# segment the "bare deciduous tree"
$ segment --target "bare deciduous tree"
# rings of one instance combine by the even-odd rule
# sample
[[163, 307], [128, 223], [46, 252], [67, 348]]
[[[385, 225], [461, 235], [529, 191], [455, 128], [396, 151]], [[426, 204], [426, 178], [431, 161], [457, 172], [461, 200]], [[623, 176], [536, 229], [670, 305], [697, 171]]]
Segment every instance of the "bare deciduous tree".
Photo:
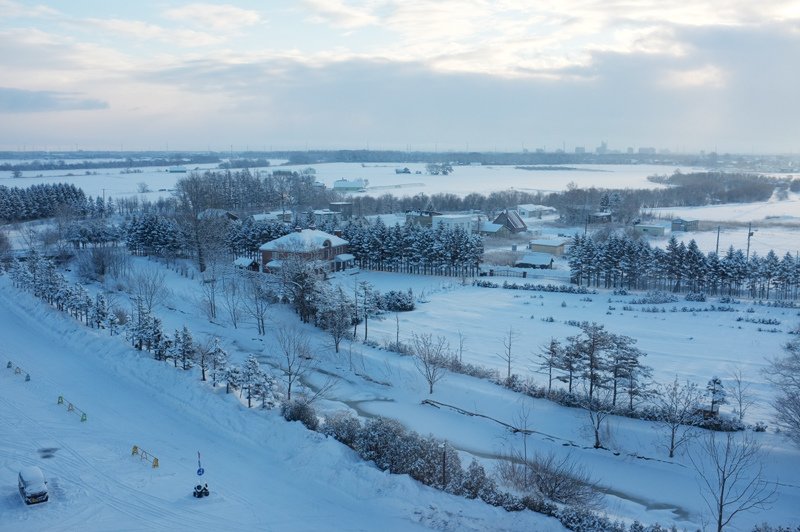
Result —
[[244, 293], [242, 299], [242, 306], [245, 312], [256, 322], [258, 335], [264, 335], [266, 331], [266, 321], [268, 309], [273, 296], [271, 288], [266, 275], [255, 272], [247, 272], [244, 284]]
[[434, 339], [431, 334], [420, 334], [412, 333], [412, 343], [414, 350], [414, 359], [415, 365], [420, 373], [425, 379], [429, 386], [429, 394], [433, 393], [434, 385], [444, 378], [447, 355], [449, 348], [447, 341], [443, 336], [438, 336]]
[[658, 392], [654, 396], [654, 405], [658, 413], [659, 421], [664, 428], [670, 442], [666, 446], [669, 453], [669, 458], [673, 458], [676, 450], [692, 438], [697, 431], [693, 425], [697, 418], [697, 413], [701, 398], [701, 394], [696, 384], [687, 381], [681, 384], [676, 376], [673, 382], [658, 387]]
[[200, 274], [202, 301], [209, 320], [213, 320], [217, 318], [218, 301], [218, 297], [222, 289], [222, 280], [221, 269], [219, 265], [216, 261], [208, 261], [206, 270]]
[[459, 362], [463, 362], [463, 354], [466, 342], [466, 338], [462, 331], [459, 328], [458, 333], [458, 341], [457, 354]]
[[586, 508], [596, 508], [600, 506], [602, 495], [597, 489], [597, 483], [591, 476], [586, 468], [580, 464], [569, 454], [560, 457], [552, 452], [545, 454], [537, 454], [529, 459], [525, 459], [517, 453], [510, 456], [498, 466], [501, 478], [515, 489], [562, 504]]
[[776, 420], [778, 424], [795, 444], [800, 445], [800, 338], [796, 338], [784, 346], [785, 357], [771, 359], [767, 375], [767, 379], [777, 388], [778, 393], [773, 402], [776, 413]]
[[214, 358], [219, 348], [218, 338], [209, 338], [202, 342], [198, 342], [195, 344], [196, 352], [196, 360], [201, 370], [201, 380], [206, 382], [206, 375], [208, 370], [211, 369], [214, 362]]
[[502, 360], [506, 363], [507, 369], [507, 380], [510, 381], [512, 369], [513, 351], [513, 347], [516, 341], [519, 337], [519, 333], [514, 331], [513, 327], [509, 327], [508, 331], [503, 338], [503, 344], [504, 348], [503, 352], [497, 355]]
[[222, 306], [230, 321], [234, 328], [237, 329], [242, 315], [242, 304], [244, 295], [241, 281], [237, 275], [232, 275], [222, 279], [222, 288], [221, 292], [222, 298]]
[[740, 422], [743, 422], [747, 411], [755, 402], [750, 391], [750, 384], [745, 381], [741, 369], [737, 367], [731, 372], [730, 383], [728, 390], [729, 401], [733, 404], [734, 409], [734, 413], [738, 418]]
[[131, 294], [133, 300], [138, 300], [148, 313], [152, 312], [155, 306], [160, 303], [165, 299], [167, 291], [165, 281], [165, 273], [154, 267], [137, 270], [130, 278]]
[[594, 448], [603, 448], [601, 436], [605, 424], [607, 429], [607, 418], [612, 415], [613, 409], [611, 401], [611, 392], [608, 388], [600, 387], [596, 387], [590, 392], [589, 384], [583, 382], [584, 392], [581, 403], [583, 408], [588, 414], [594, 437]]
[[310, 368], [311, 362], [311, 350], [307, 337], [300, 329], [292, 327], [279, 327], [275, 332], [277, 342], [281, 351], [281, 361], [279, 365], [280, 369], [284, 372], [287, 385], [287, 400], [291, 401], [291, 396], [293, 385], [305, 375]]
[[764, 479], [760, 446], [751, 433], [745, 432], [738, 434], [728, 432], [723, 436], [719, 436], [713, 431], [709, 431], [695, 451], [689, 454], [690, 460], [698, 474], [702, 497], [715, 521], [717, 532], [721, 532], [739, 513], [755, 510], [764, 510], [768, 508], [776, 493], [777, 485]]

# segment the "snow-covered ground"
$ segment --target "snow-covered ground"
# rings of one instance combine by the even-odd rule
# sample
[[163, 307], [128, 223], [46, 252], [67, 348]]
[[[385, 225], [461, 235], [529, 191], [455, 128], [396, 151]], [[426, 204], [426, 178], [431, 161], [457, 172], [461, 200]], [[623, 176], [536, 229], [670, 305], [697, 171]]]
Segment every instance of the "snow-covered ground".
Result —
[[[474, 192], [485, 193], [498, 190], [513, 189], [534, 192], [553, 192], [565, 190], [570, 182], [582, 188], [656, 188], [662, 186], [646, 180], [651, 174], [668, 175], [679, 169], [685, 173], [701, 169], [658, 165], [569, 165], [567, 170], [550, 170], [532, 171], [518, 169], [514, 166], [456, 166], [454, 172], [446, 176], [425, 174], [425, 164], [399, 164], [365, 165], [354, 163], [329, 163], [323, 164], [274, 166], [257, 170], [268, 172], [276, 169], [300, 171], [310, 167], [316, 171], [315, 178], [331, 189], [337, 179], [366, 179], [370, 183], [365, 194], [376, 195], [387, 193], [403, 197], [418, 194], [452, 193], [461, 196]], [[178, 180], [187, 174], [167, 172], [168, 167], [141, 168], [141, 173], [121, 173], [121, 169], [104, 169], [81, 170], [68, 171], [58, 170], [23, 172], [22, 178], [13, 178], [10, 172], [0, 172], [0, 185], [22, 187], [46, 183], [74, 183], [88, 195], [119, 198], [138, 195], [153, 200], [168, 194]], [[189, 170], [205, 171], [217, 169], [217, 164], [190, 165]], [[151, 192], [143, 194], [138, 192], [138, 183], [145, 183]], [[412, 174], [396, 174], [394, 169], [408, 166]]]
[[[0, 530], [229, 530], [354, 530], [430, 528], [441, 530], [561, 530], [559, 523], [530, 512], [512, 513], [425, 488], [407, 478], [382, 473], [338, 443], [283, 420], [275, 411], [248, 410], [237, 398], [200, 382], [197, 372], [180, 372], [128, 347], [122, 338], [87, 328], [14, 289], [2, 275], [0, 287]], [[445, 336], [454, 347], [464, 335], [464, 361], [502, 370], [503, 337], [511, 327], [515, 334], [513, 371], [545, 382], [535, 371], [537, 351], [552, 337], [562, 339], [579, 331], [566, 320], [599, 322], [612, 332], [636, 338], [657, 380], [689, 379], [702, 385], [714, 374], [726, 379], [739, 368], [756, 399], [746, 421], [772, 423], [769, 402], [774, 393], [763, 378], [764, 358], [777, 355], [800, 319], [797, 309], [764, 308], [744, 301], [731, 312], [700, 311], [719, 302], [666, 304], [664, 314], [623, 309], [631, 298], [603, 292], [588, 296], [477, 288], [453, 279], [366, 272], [341, 274], [334, 280], [351, 290], [355, 281], [369, 281], [382, 291], [412, 289], [420, 301], [415, 311], [370, 321], [370, 339], [382, 344], [395, 339], [399, 317], [400, 339], [407, 342], [413, 331]], [[522, 439], [494, 422], [420, 404], [428, 389], [410, 359], [357, 342], [346, 343], [337, 355], [322, 331], [301, 324], [290, 310], [276, 306], [264, 338], [247, 322], [235, 330], [223, 317], [210, 322], [201, 309], [198, 282], [165, 269], [168, 289], [156, 312], [168, 331], [187, 325], [197, 341], [216, 335], [238, 362], [253, 352], [278, 375], [274, 330], [285, 324], [301, 327], [312, 339], [317, 369], [304, 383], [316, 388], [332, 375], [337, 384], [317, 406], [323, 414], [345, 409], [367, 417], [379, 415], [397, 418], [412, 430], [446, 439], [462, 452], [462, 464], [475, 456], [491, 469], [500, 455], [522, 448]], [[529, 451], [572, 455], [603, 486], [605, 510], [613, 517], [697, 529], [708, 521], [694, 471], [684, 454], [668, 461], [654, 424], [613, 417], [604, 443], [613, 451], [592, 449], [586, 413], [544, 401], [525, 398], [485, 381], [450, 373], [436, 388], [432, 399], [515, 424], [525, 408], [531, 408]], [[336, 178], [368, 178], [373, 193], [487, 192], [500, 189], [561, 190], [571, 181], [579, 186], [652, 187], [646, 175], [672, 173], [673, 168], [636, 166], [587, 168], [581, 171], [525, 171], [507, 167], [458, 167], [450, 177], [394, 173], [395, 166], [314, 165], [318, 179], [330, 186]], [[783, 201], [669, 212], [690, 219], [756, 222], [750, 252], [794, 252], [800, 245], [797, 235], [798, 197]], [[770, 456], [764, 461], [766, 478], [780, 482], [778, 496], [769, 512], [743, 514], [729, 530], [749, 530], [754, 523], [800, 524], [800, 452], [772, 430], [755, 434]], [[148, 183], [150, 200], [166, 194], [180, 176], [158, 169], [123, 175], [116, 169], [88, 176], [0, 179], [0, 185], [21, 186], [44, 182], [74, 182], [89, 194], [119, 197], [136, 194], [138, 182]], [[32, 463], [41, 466], [50, 480], [53, 498], [45, 505], [25, 508], [16, 490], [16, 470]], [[746, 248], [746, 228], [722, 227], [719, 249]], [[212, 496], [202, 500], [191, 498], [199, 450]], [[715, 249], [716, 230], [678, 234], [679, 239], [695, 238], [705, 252]], [[158, 456], [161, 466], [155, 470], [130, 453], [134, 444]], [[89, 414], [86, 423], [55, 402], [60, 394]], [[7, 359], [32, 374], [30, 383], [5, 367]], [[128, 306], [127, 297], [112, 283], [107, 285], [118, 305]], [[753, 323], [760, 318], [781, 321], [776, 327]], [[563, 228], [540, 227], [542, 235], [568, 231]], [[766, 217], [779, 217], [786, 225], [765, 224]], [[40, 449], [57, 448], [50, 459]], [[424, 165], [408, 165], [413, 172]]]
[[[440, 529], [445, 530], [562, 530], [558, 522], [531, 512], [508, 513], [485, 504], [443, 494], [404, 477], [382, 473], [342, 445], [279, 417], [275, 411], [248, 410], [233, 396], [199, 383], [197, 372], [181, 372], [130, 349], [121, 338], [85, 328], [69, 318], [12, 289], [6, 276], [0, 279], [2, 367], [0, 381], [0, 529], [18, 531], [65, 530], [376, 530]], [[39, 465], [49, 479], [50, 502], [27, 508], [17, 492], [16, 475], [21, 466]], [[187, 321], [194, 332], [210, 328], [217, 335], [226, 331], [204, 323], [188, 305], [169, 321]], [[130, 452], [135, 444], [159, 458], [157, 470]], [[252, 330], [225, 337], [225, 344], [234, 350], [237, 341], [254, 343]], [[212, 496], [198, 500], [191, 496], [192, 487], [199, 481], [208, 483]], [[87, 413], [86, 421], [56, 402], [59, 395]], [[5, 366], [8, 359], [32, 376], [29, 382]], [[205, 473], [201, 479], [196, 475], [198, 450]]]
[[[176, 529], [354, 530], [431, 528], [442, 530], [560, 530], [559, 524], [530, 512], [508, 513], [478, 502], [447, 496], [407, 479], [377, 471], [340, 444], [281, 419], [275, 412], [248, 410], [233, 396], [200, 383], [197, 372], [182, 372], [130, 349], [123, 340], [85, 327], [17, 292], [4, 276], [0, 280], [2, 354], [32, 374], [30, 383], [0, 367], [0, 450], [0, 523], [13, 523], [12, 530], [68, 529], [89, 522], [88, 529]], [[614, 332], [637, 338], [659, 380], [686, 377], [702, 385], [715, 373], [726, 380], [729, 370], [739, 366], [758, 399], [747, 420], [771, 422], [766, 402], [771, 393], [760, 374], [764, 356], [779, 355], [789, 327], [798, 322], [797, 311], [740, 306], [740, 312], [650, 313], [623, 311], [624, 299], [607, 293], [589, 296], [509, 291], [462, 286], [458, 280], [368, 272], [352, 276], [349, 271], [337, 280], [349, 288], [355, 280], [368, 280], [381, 290], [410, 288], [425, 301], [414, 312], [399, 314], [401, 340], [407, 341], [413, 331], [446, 336], [455, 347], [459, 330], [465, 337], [464, 361], [501, 368], [502, 335], [512, 326], [519, 334], [513, 371], [545, 381], [530, 368], [539, 347], [550, 338], [575, 334], [577, 329], [562, 323], [566, 319], [598, 321]], [[168, 330], [187, 325], [197, 340], [218, 335], [237, 361], [254, 352], [265, 365], [277, 366], [274, 331], [284, 323], [302, 327], [312, 341], [317, 369], [305, 382], [314, 388], [332, 375], [337, 384], [317, 406], [323, 414], [345, 409], [367, 416], [394, 417], [416, 431], [446, 439], [462, 452], [462, 464], [476, 455], [490, 470], [500, 456], [522, 448], [522, 437], [491, 421], [421, 404], [428, 387], [409, 358], [354, 342], [335, 354], [326, 335], [310, 326], [301, 326], [292, 312], [280, 306], [272, 310], [266, 337], [259, 337], [250, 323], [235, 329], [221, 317], [211, 323], [200, 309], [197, 282], [167, 270], [168, 293], [156, 312]], [[568, 454], [586, 467], [607, 493], [603, 501], [610, 516], [678, 526], [693, 530], [703, 525], [705, 512], [693, 469], [684, 455], [668, 461], [653, 423], [613, 417], [605, 438], [610, 451], [592, 449], [586, 412], [526, 398], [480, 379], [450, 374], [435, 387], [433, 399], [517, 425], [523, 409], [531, 407], [529, 451]], [[749, 530], [753, 523], [797, 524], [800, 504], [800, 452], [773, 431], [754, 434], [770, 453], [765, 465], [767, 478], [780, 481], [779, 495], [768, 514], [744, 514], [729, 530]], [[15, 490], [16, 469], [38, 463], [50, 478], [54, 496], [47, 505], [25, 508]], [[200, 450], [212, 497], [198, 501], [190, 497]], [[370, 338], [382, 342], [397, 334], [394, 314], [370, 323]], [[738, 316], [780, 318], [780, 333], [757, 332], [755, 323], [735, 321]], [[158, 457], [162, 466], [155, 470], [129, 454], [135, 443]], [[89, 414], [85, 424], [55, 401], [60, 393]], [[38, 451], [58, 447], [52, 459], [43, 459]]]
[[[667, 220], [675, 217], [702, 221], [707, 230], [674, 234], [677, 239], [687, 241], [694, 238], [701, 249], [707, 252], [717, 250], [717, 238], [719, 230], [719, 250], [723, 255], [731, 245], [736, 249], [747, 249], [748, 226], [752, 226], [754, 230], [750, 240], [750, 250], [762, 256], [772, 249], [781, 257], [785, 253], [796, 254], [800, 248], [800, 194], [790, 192], [787, 198], [780, 200], [774, 198], [768, 201], [739, 204], [727, 204], [693, 207], [653, 209], [652, 213]], [[662, 238], [652, 240], [656, 243], [663, 245], [669, 238], [669, 234]]]

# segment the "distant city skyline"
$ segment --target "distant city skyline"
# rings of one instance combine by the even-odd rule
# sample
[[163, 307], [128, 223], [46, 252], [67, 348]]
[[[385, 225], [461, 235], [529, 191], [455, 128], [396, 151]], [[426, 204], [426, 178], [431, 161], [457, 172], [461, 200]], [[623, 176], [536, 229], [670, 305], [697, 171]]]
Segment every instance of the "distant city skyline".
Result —
[[679, 153], [797, 153], [800, 149], [800, 113], [796, 93], [800, 83], [800, 3], [793, 1], [620, 2], [567, 0], [549, 5], [524, 0], [314, 0], [232, 1], [227, 3], [90, 1], [44, 2], [0, 0], [0, 150], [153, 150], [188, 151], [342, 149], [449, 151], [595, 150], [603, 140], [611, 150], [651, 148]]

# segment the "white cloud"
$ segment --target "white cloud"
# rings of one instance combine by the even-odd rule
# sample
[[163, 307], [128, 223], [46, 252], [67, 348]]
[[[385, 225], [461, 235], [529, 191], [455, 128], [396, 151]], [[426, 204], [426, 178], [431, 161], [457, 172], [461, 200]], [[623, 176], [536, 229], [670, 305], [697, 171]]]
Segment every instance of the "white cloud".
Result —
[[44, 5], [27, 5], [17, 2], [9, 0], [0, 0], [0, 18], [20, 18], [24, 17], [33, 18], [58, 15], [59, 11]]
[[122, 35], [140, 41], [151, 41], [156, 40], [177, 45], [185, 48], [207, 46], [219, 44], [225, 41], [224, 37], [218, 34], [181, 28], [171, 28], [136, 20], [112, 19], [93, 19], [85, 19], [81, 22], [114, 34], [118, 36]]
[[695, 88], [716, 89], [725, 88], [727, 76], [724, 70], [713, 65], [708, 65], [698, 68], [682, 70], [672, 70], [667, 72], [664, 81], [667, 86], [672, 88], [687, 89]]
[[345, 0], [304, 0], [303, 2], [313, 13], [311, 18], [312, 22], [329, 24], [334, 27], [345, 29], [352, 29], [377, 24], [379, 19], [374, 10], [375, 6], [374, 2], [360, 2], [348, 2]]
[[190, 23], [205, 30], [222, 31], [232, 31], [259, 24], [263, 21], [261, 16], [257, 11], [240, 8], [233, 5], [227, 4], [192, 3], [176, 8], [167, 9], [164, 13], [164, 17], [179, 23]]

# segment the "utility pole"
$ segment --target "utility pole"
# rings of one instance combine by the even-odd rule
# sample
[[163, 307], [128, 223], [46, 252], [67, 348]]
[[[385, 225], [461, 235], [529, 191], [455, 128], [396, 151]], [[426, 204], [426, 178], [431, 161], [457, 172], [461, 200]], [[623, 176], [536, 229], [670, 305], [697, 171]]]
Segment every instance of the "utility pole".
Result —
[[446, 486], [446, 441], [441, 444], [442, 454], [442, 490], [445, 490]]
[[720, 227], [722, 227], [718, 225], [717, 235], [716, 240], [716, 249], [715, 253], [718, 257], [719, 255], [719, 245], [720, 231]]
[[750, 241], [752, 236], [754, 235], [754, 231], [752, 229], [752, 223], [749, 223], [748, 226], [747, 248], [746, 256], [746, 260], [750, 260], [749, 259]]

